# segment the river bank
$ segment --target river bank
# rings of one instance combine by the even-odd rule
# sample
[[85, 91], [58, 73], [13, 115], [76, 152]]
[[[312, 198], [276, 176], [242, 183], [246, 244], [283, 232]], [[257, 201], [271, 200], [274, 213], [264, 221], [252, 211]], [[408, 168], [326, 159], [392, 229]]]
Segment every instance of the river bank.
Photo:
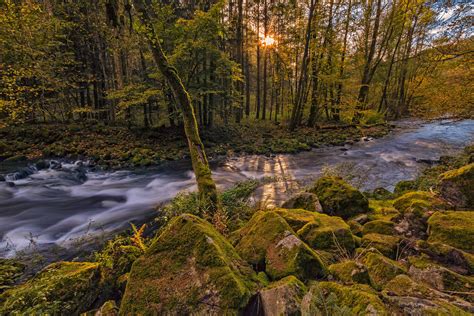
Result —
[[[125, 128], [93, 124], [83, 125], [36, 124], [35, 125], [8, 127], [0, 129], [0, 168], [7, 169], [9, 164], [16, 164], [22, 161], [56, 158], [90, 160], [102, 167], [116, 169], [157, 165], [167, 161], [174, 161], [188, 158], [188, 150], [182, 127], [172, 128], [130, 129]], [[207, 154], [211, 159], [220, 156], [232, 156], [248, 154], [256, 154], [267, 155], [283, 153], [295, 153], [329, 145], [341, 145], [358, 141], [363, 137], [380, 137], [386, 135], [391, 129], [391, 124], [379, 124], [371, 126], [341, 125], [329, 125], [316, 128], [301, 128], [294, 132], [271, 122], [254, 122], [250, 124], [218, 126], [211, 129], [203, 129], [201, 133]]]

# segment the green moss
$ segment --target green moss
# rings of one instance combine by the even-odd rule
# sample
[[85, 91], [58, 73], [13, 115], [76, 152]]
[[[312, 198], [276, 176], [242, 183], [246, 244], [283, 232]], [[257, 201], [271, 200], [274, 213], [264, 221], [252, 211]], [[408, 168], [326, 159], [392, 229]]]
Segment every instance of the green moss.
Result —
[[300, 306], [303, 298], [307, 291], [306, 286], [294, 276], [289, 276], [272, 283], [265, 288], [259, 291], [260, 303], [264, 315], [296, 315], [300, 314]]
[[400, 212], [396, 210], [393, 206], [393, 200], [377, 200], [369, 199], [369, 206], [371, 211], [368, 215], [368, 220], [383, 220], [390, 221], [396, 217], [400, 215]]
[[464, 276], [451, 270], [437, 264], [433, 262], [424, 256], [419, 257], [409, 257], [410, 268], [409, 271], [410, 276], [417, 282], [422, 282], [440, 291], [450, 291], [469, 301], [474, 302], [474, 297], [468, 293], [472, 293], [474, 286], [474, 276]]
[[341, 178], [333, 177], [324, 177], [319, 179], [309, 191], [317, 195], [322, 206], [324, 212], [330, 215], [340, 216], [344, 219], [369, 211], [368, 204], [368, 200], [363, 195], [363, 194], [345, 182]]
[[381, 300], [374, 291], [367, 286], [361, 285], [344, 286], [334, 282], [318, 282], [313, 284], [303, 300], [302, 307], [302, 314], [307, 315], [389, 315], [388, 311]]
[[89, 309], [100, 293], [99, 281], [100, 282], [99, 264], [95, 263], [81, 262], [58, 262], [48, 266], [32, 279], [23, 284], [10, 289], [0, 295], [0, 301], [3, 305], [0, 309], [0, 314], [76, 314]]
[[437, 212], [430, 217], [428, 221], [429, 242], [441, 242], [459, 249], [470, 252], [474, 252], [474, 212], [466, 211], [451, 211], [449, 212]]
[[444, 206], [443, 202], [438, 199], [428, 192], [418, 191], [407, 193], [396, 199], [393, 203], [394, 207], [402, 213], [412, 213], [419, 217], [424, 216], [425, 212], [429, 211], [433, 211], [438, 209], [442, 209]]
[[301, 229], [305, 225], [310, 222], [314, 221], [318, 218], [318, 214], [304, 210], [300, 209], [290, 209], [292, 210], [284, 209], [276, 209], [272, 210], [285, 219], [287, 223], [291, 226], [294, 231]]
[[348, 260], [338, 263], [334, 264], [328, 267], [329, 274], [333, 276], [336, 280], [340, 281], [346, 284], [361, 283], [366, 284], [370, 284], [370, 279], [367, 268], [359, 262], [352, 260]]
[[[450, 297], [442, 293], [428, 287], [419, 282], [416, 282], [406, 275], [398, 275], [385, 285], [383, 292], [384, 296], [388, 302], [392, 302], [392, 304], [396, 305], [407, 314], [426, 315], [469, 315], [471, 314], [451, 303], [458, 301], [458, 299], [454, 297]], [[462, 301], [457, 303], [464, 306], [469, 309], [469, 303]]]
[[471, 254], [458, 249], [440, 242], [430, 242], [419, 240], [416, 244], [417, 248], [423, 253], [429, 256], [433, 260], [446, 265], [466, 270], [466, 274], [474, 274], [474, 255]]
[[354, 220], [351, 220], [347, 221], [347, 225], [348, 224], [353, 235], [361, 236], [362, 234], [363, 226], [358, 222]]
[[416, 181], [410, 180], [402, 180], [396, 184], [394, 190], [394, 194], [398, 196], [402, 195], [410, 191], [414, 191], [418, 188], [417, 187]]
[[267, 212], [261, 211], [256, 213], [248, 223], [237, 232], [240, 236], [235, 244], [235, 248], [242, 258], [253, 265], [257, 271], [265, 269], [268, 275], [275, 280], [293, 274], [303, 279], [311, 279], [324, 274], [324, 267], [316, 253], [300, 240], [283, 218], [274, 212], [269, 211]]
[[224, 237], [217, 232], [209, 223], [190, 214], [184, 214], [173, 219], [161, 233], [154, 243], [150, 246], [145, 255], [134, 262], [119, 313], [123, 315], [138, 313], [178, 313], [214, 313], [218, 310], [223, 313], [235, 313], [246, 305], [257, 285], [257, 277], [251, 268], [240, 257], [235, 250]]
[[2, 292], [14, 284], [17, 279], [22, 275], [24, 270], [25, 270], [25, 266], [19, 262], [15, 260], [9, 259], [0, 259], [0, 293]]
[[384, 220], [375, 220], [373, 221], [367, 222], [367, 223], [363, 225], [362, 231], [363, 235], [369, 234], [371, 233], [375, 233], [387, 235], [391, 235], [395, 234], [395, 230], [394, 228], [395, 224], [393, 222]]
[[474, 162], [458, 169], [452, 170], [442, 174], [440, 177], [438, 188], [442, 197], [456, 206], [463, 208], [474, 208]]
[[308, 223], [296, 232], [309, 246], [315, 249], [326, 250], [339, 250], [346, 249], [344, 250], [350, 252], [355, 248], [355, 244], [353, 236], [349, 226], [339, 217], [328, 216], [324, 214], [318, 214], [318, 217], [313, 221]]
[[303, 192], [291, 197], [291, 198], [282, 204], [282, 208], [291, 209], [303, 209], [308, 211], [317, 212], [322, 212], [322, 207], [317, 196], [312, 193]]
[[392, 236], [379, 234], [375, 233], [371, 233], [363, 236], [362, 239], [362, 247], [370, 248], [372, 247], [376, 249], [386, 256], [395, 259], [398, 254], [399, 250], [399, 244], [401, 240], [399, 237]]
[[400, 274], [406, 273], [406, 269], [399, 263], [384, 256], [376, 253], [368, 253], [364, 256], [363, 261], [367, 268], [373, 288], [380, 290], [382, 287], [384, 285], [396, 276]]

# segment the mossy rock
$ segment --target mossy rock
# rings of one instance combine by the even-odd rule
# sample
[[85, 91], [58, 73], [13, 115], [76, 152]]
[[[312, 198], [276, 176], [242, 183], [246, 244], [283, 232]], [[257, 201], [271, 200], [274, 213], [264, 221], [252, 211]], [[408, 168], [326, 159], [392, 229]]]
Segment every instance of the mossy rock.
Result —
[[322, 207], [316, 194], [306, 192], [302, 192], [297, 194], [293, 196], [288, 200], [282, 204], [282, 208], [291, 209], [303, 209], [308, 211], [317, 212], [322, 212]]
[[306, 286], [294, 276], [289, 276], [273, 283], [259, 291], [259, 296], [260, 300], [258, 308], [260, 310], [248, 314], [259, 315], [299, 315], [300, 313], [301, 302], [307, 291]]
[[347, 260], [342, 262], [330, 265], [328, 268], [328, 272], [331, 276], [337, 280], [346, 284], [360, 283], [363, 284], [370, 284], [370, 279], [367, 268], [361, 263], [357, 261], [351, 260]]
[[419, 217], [427, 216], [424, 213], [431, 211], [435, 211], [444, 208], [444, 203], [432, 194], [428, 192], [420, 191], [406, 193], [393, 201], [393, 206], [399, 211], [403, 214], [408, 213], [414, 214]]
[[110, 301], [106, 301], [98, 310], [94, 311], [95, 312], [91, 315], [98, 316], [118, 316], [119, 314], [119, 309], [114, 300], [108, 300]]
[[410, 191], [414, 191], [418, 188], [417, 187], [416, 181], [410, 180], [402, 180], [395, 185], [394, 191], [394, 195], [399, 196], [404, 194]]
[[474, 208], [474, 162], [458, 169], [449, 171], [440, 175], [438, 187], [441, 197], [448, 201], [455, 206], [461, 208]]
[[366, 223], [363, 225], [362, 232], [363, 235], [374, 233], [386, 235], [393, 235], [395, 234], [395, 230], [394, 228], [395, 224], [393, 222], [384, 220], [375, 220]]
[[363, 235], [362, 240], [362, 246], [368, 248], [374, 248], [384, 255], [393, 259], [395, 259], [399, 251], [400, 247], [401, 238], [393, 236], [386, 235], [374, 233]]
[[303, 316], [316, 315], [389, 315], [388, 311], [382, 301], [378, 296], [376, 292], [368, 286], [364, 285], [360, 285], [345, 286], [335, 282], [316, 282], [310, 286], [308, 293], [303, 298], [301, 311]]
[[412, 280], [408, 275], [398, 275], [384, 286], [383, 294], [385, 299], [406, 315], [471, 315], [468, 311], [473, 308], [469, 303], [460, 299], [435, 290]]
[[268, 276], [274, 280], [282, 278], [289, 275], [293, 275], [303, 279], [313, 279], [324, 274], [324, 266], [316, 253], [303, 242], [300, 239], [282, 217], [276, 213], [271, 211], [265, 212], [261, 211], [256, 213], [248, 223], [238, 231], [242, 236], [236, 244], [235, 248], [242, 258], [253, 265], [259, 271], [265, 270]]
[[143, 256], [134, 262], [130, 274], [125, 293], [122, 299], [120, 315], [137, 314], [186, 314], [190, 313], [203, 314], [234, 314], [245, 307], [257, 286], [257, 278], [255, 273], [251, 268], [237, 253], [230, 243], [207, 222], [193, 215], [184, 214], [173, 219], [163, 230], [160, 235]]
[[15, 283], [17, 279], [22, 276], [25, 269], [25, 266], [21, 263], [15, 260], [11, 259], [0, 259], [0, 293], [7, 289]]
[[472, 253], [474, 253], [474, 211], [450, 211], [448, 212], [437, 212], [429, 218], [428, 223], [429, 242], [441, 242], [456, 248]]
[[355, 247], [354, 237], [353, 236], [349, 226], [341, 218], [324, 214], [317, 214], [316, 218], [312, 221], [308, 223], [296, 232], [308, 245], [314, 249], [323, 250], [334, 250], [351, 252]]
[[379, 200], [386, 200], [393, 199], [393, 193], [382, 187], [380, 187], [375, 189], [371, 192], [365, 192], [364, 195], [370, 198], [376, 199]]
[[445, 267], [438, 265], [427, 258], [423, 256], [419, 257], [409, 257], [410, 268], [408, 272], [412, 279], [417, 282], [421, 282], [428, 285], [433, 288], [443, 292], [452, 292], [457, 294], [464, 299], [474, 302], [474, 297], [468, 294], [474, 291], [474, 276], [463, 276]]
[[322, 206], [323, 212], [330, 215], [339, 216], [346, 219], [359, 214], [368, 212], [369, 210], [367, 198], [362, 193], [345, 182], [341, 178], [333, 177], [324, 177], [319, 179], [309, 191], [317, 195]]
[[404, 266], [395, 261], [388, 258], [380, 254], [375, 253], [371, 252], [366, 254], [363, 259], [363, 262], [367, 268], [368, 272], [373, 288], [379, 290], [388, 282], [396, 276], [407, 272]]
[[48, 314], [57, 315], [78, 314], [89, 309], [100, 293], [100, 277], [99, 264], [86, 262], [58, 262], [48, 266], [33, 278], [25, 283], [10, 289], [0, 295], [0, 302], [2, 302], [0, 309], [0, 314]]
[[422, 253], [430, 257], [430, 259], [435, 261], [459, 273], [471, 275], [474, 274], [474, 255], [448, 245], [438, 242], [428, 242], [423, 240], [419, 240], [416, 244], [417, 249]]
[[298, 231], [300, 229], [305, 225], [310, 222], [317, 220], [319, 214], [301, 209], [281, 209], [280, 208], [272, 210], [276, 213], [285, 219], [285, 220], [291, 227], [294, 231]]
[[376, 220], [383, 220], [390, 221], [396, 218], [400, 215], [400, 212], [394, 208], [392, 200], [377, 200], [369, 199], [369, 207], [372, 211], [367, 215], [369, 221]]
[[347, 221], [347, 225], [348, 224], [353, 235], [360, 236], [362, 236], [363, 226], [358, 222], [354, 220], [351, 220]]

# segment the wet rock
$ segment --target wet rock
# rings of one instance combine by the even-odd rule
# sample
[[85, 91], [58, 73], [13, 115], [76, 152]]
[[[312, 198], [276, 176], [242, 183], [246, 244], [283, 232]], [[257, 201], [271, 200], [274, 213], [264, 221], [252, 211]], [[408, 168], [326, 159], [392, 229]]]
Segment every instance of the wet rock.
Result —
[[302, 302], [301, 311], [303, 316], [316, 315], [387, 315], [388, 311], [376, 292], [368, 286], [364, 285], [358, 285], [346, 286], [333, 282], [317, 282], [312, 285], [307, 293], [304, 297]]
[[474, 312], [474, 307], [470, 303], [458, 298], [438, 291], [430, 288], [418, 282], [413, 281], [411, 278], [405, 275], [399, 275], [385, 285], [383, 292], [384, 297], [391, 305], [395, 305], [404, 315], [425, 315], [429, 314], [444, 315], [466, 315], [470, 312]]
[[7, 181], [6, 184], [8, 187], [15, 187], [15, 183], [10, 181]]
[[441, 242], [456, 248], [472, 253], [474, 253], [474, 212], [470, 211], [450, 211], [448, 212], [437, 212], [429, 218], [428, 223], [429, 242]]
[[4, 176], [2, 175], [0, 175], [0, 182], [5, 182], [6, 180]]
[[318, 212], [322, 212], [322, 207], [317, 196], [312, 193], [304, 192], [296, 195], [292, 197], [287, 201], [283, 203], [282, 208], [293, 209], [303, 209], [309, 211]]
[[375, 233], [371, 233], [363, 236], [361, 241], [363, 247], [374, 248], [384, 255], [390, 258], [395, 259], [400, 248], [399, 246], [401, 241], [401, 238], [394, 236], [379, 234]]
[[96, 263], [82, 262], [58, 262], [48, 266], [32, 279], [21, 285], [11, 288], [0, 295], [0, 300], [4, 304], [0, 308], [0, 314], [49, 314], [58, 315], [77, 314], [89, 309], [100, 293], [100, 280], [99, 265]]
[[371, 283], [371, 284], [375, 289], [379, 290], [387, 283], [391, 280], [398, 275], [406, 273], [407, 271], [403, 265], [380, 254], [372, 252], [369, 252], [364, 256], [362, 260], [367, 268]]
[[298, 315], [300, 312], [301, 302], [307, 291], [306, 286], [294, 276], [289, 276], [271, 284], [259, 292], [261, 307], [261, 312], [265, 315]]
[[124, 315], [140, 313], [147, 314], [234, 314], [241, 310], [247, 305], [257, 286], [257, 278], [250, 266], [240, 257], [230, 243], [207, 222], [187, 213], [173, 219], [147, 251], [145, 255], [134, 262], [119, 312]]
[[62, 164], [59, 162], [55, 160], [51, 160], [49, 166], [49, 168], [54, 170], [58, 170], [62, 168]]
[[36, 162], [35, 166], [37, 170], [41, 170], [49, 168], [49, 163], [45, 160], [40, 160]]
[[265, 271], [271, 279], [276, 280], [292, 274], [303, 279], [313, 279], [324, 274], [324, 266], [316, 253], [312, 250], [304, 243], [300, 239], [282, 217], [276, 213], [271, 211], [265, 212], [261, 211], [256, 213], [248, 223], [238, 231], [242, 238], [235, 244], [235, 248], [242, 258], [253, 265], [257, 271]]
[[324, 213], [331, 215], [339, 216], [345, 219], [355, 216], [359, 214], [368, 212], [369, 210], [367, 198], [360, 192], [345, 182], [341, 178], [333, 177], [324, 177], [319, 179], [309, 191], [317, 195], [322, 206]]
[[361, 263], [357, 261], [351, 260], [347, 260], [342, 262], [330, 265], [328, 268], [328, 272], [334, 279], [344, 283], [345, 284], [355, 284], [353, 283], [370, 284], [370, 278], [368, 272], [367, 267]]
[[458, 169], [449, 171], [440, 176], [438, 187], [441, 197], [456, 207], [463, 208], [474, 208], [474, 163], [470, 164]]

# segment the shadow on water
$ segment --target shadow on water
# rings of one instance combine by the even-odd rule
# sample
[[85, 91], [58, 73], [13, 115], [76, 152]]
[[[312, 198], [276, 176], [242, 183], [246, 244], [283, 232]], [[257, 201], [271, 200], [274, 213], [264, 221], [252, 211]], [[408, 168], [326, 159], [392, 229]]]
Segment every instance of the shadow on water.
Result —
[[[76, 239], [87, 234], [93, 235], [122, 230], [129, 227], [130, 221], [141, 221], [154, 215], [153, 206], [169, 200], [181, 190], [195, 190], [194, 178], [189, 161], [170, 163], [159, 167], [130, 171], [124, 170], [111, 172], [96, 170], [82, 163], [59, 163], [40, 170], [30, 167], [6, 176], [6, 182], [0, 182], [0, 256], [6, 256], [31, 245], [32, 241], [39, 247], [49, 247], [53, 245], [71, 247]], [[437, 161], [441, 155], [452, 154], [460, 150], [474, 140], [474, 120], [454, 121], [438, 121], [426, 123], [406, 120], [397, 124], [400, 128], [384, 138], [373, 140], [366, 139], [352, 145], [322, 148], [293, 155], [277, 155], [270, 157], [252, 155], [225, 159], [212, 163], [214, 178], [220, 188], [226, 188], [237, 182], [250, 178], [275, 177], [278, 181], [267, 183], [257, 190], [257, 198], [269, 205], [278, 205], [289, 195], [313, 181], [327, 168], [338, 168], [345, 172], [354, 174], [365, 191], [379, 187], [392, 189], [398, 181], [413, 178], [424, 168]]]

